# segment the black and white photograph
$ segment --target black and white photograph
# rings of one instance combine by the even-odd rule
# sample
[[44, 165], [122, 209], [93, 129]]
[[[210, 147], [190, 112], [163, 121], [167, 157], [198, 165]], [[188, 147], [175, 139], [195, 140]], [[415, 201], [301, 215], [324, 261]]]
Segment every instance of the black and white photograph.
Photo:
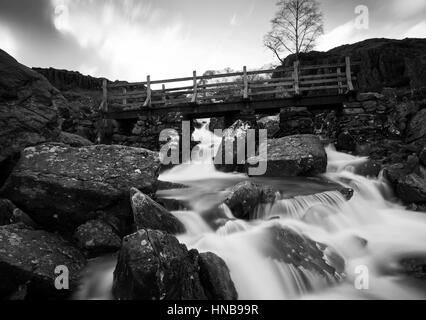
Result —
[[137, 301], [162, 319], [220, 318], [234, 316], [274, 319], [266, 302], [273, 300], [276, 307], [297, 301], [303, 311], [305, 301], [426, 300], [426, 0], [0, 0], [0, 301], [47, 301], [124, 300]]

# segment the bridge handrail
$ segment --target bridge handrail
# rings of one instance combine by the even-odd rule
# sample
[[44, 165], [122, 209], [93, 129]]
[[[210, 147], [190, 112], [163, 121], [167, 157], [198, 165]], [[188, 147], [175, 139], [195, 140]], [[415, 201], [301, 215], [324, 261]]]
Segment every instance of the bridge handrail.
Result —
[[[146, 81], [130, 83], [124, 82], [109, 84], [104, 79], [103, 86], [103, 100], [102, 107], [104, 112], [108, 112], [108, 101], [114, 101], [121, 100], [122, 107], [146, 107], [161, 104], [181, 103], [185, 102], [196, 103], [200, 101], [239, 97], [245, 99], [249, 99], [254, 96], [274, 94], [291, 94], [298, 95], [302, 92], [311, 91], [337, 89], [340, 94], [354, 90], [352, 71], [351, 67], [358, 63], [351, 63], [350, 58], [345, 56], [345, 62], [339, 63], [319, 65], [309, 65], [301, 66], [299, 61], [295, 61], [293, 67], [281, 67], [270, 69], [248, 71], [244, 65], [242, 72], [233, 72], [198, 76], [195, 70], [192, 77], [185, 77], [152, 81], [148, 74]], [[248, 78], [251, 76], [266, 74], [277, 75], [284, 72], [284, 77], [280, 76], [268, 79], [254, 80]], [[191, 82], [193, 85], [188, 85], [166, 88], [165, 83]], [[229, 81], [213, 83], [207, 83], [208, 80], [224, 78], [236, 78], [240, 78], [233, 81]], [[208, 95], [211, 93], [215, 93], [217, 89], [228, 90], [237, 94]], [[322, 69], [327, 71], [322, 74], [304, 74], [304, 73]], [[161, 84], [162, 89], [153, 89], [152, 85]], [[108, 94], [119, 89], [120, 94]], [[140, 100], [134, 103], [128, 103], [128, 100]], [[192, 95], [192, 97], [182, 97], [182, 95]], [[285, 77], [285, 73], [291, 73], [291, 75]], [[330, 73], [329, 69], [337, 69]], [[267, 88], [274, 88], [274, 90], [267, 90]]]

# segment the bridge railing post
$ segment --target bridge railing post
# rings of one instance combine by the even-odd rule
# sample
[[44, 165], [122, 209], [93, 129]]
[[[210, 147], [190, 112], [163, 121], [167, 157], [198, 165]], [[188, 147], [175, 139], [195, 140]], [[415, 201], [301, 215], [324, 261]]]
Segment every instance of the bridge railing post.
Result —
[[348, 56], [345, 57], [346, 71], [346, 75], [348, 90], [353, 92], [354, 88], [352, 81], [352, 77], [351, 66], [350, 57]]
[[148, 75], [147, 78], [147, 97], [145, 102], [143, 106], [145, 107], [147, 106], [151, 106], [151, 86], [150, 75]]
[[340, 66], [338, 69], [337, 67], [337, 74], [338, 88], [338, 92], [339, 94], [343, 94], [343, 91], [342, 74]]
[[105, 79], [103, 79], [102, 86], [103, 92], [102, 107], [102, 111], [106, 113], [107, 111], [108, 113], [108, 95], [107, 80]]
[[298, 60], [294, 62], [294, 69], [293, 73], [294, 87], [295, 95], [299, 95], [300, 94], [299, 79], [299, 62]]
[[165, 105], [166, 103], [166, 88], [165, 84], [162, 84], [162, 100]]
[[248, 90], [249, 92], [248, 83], [247, 68], [245, 65], [243, 68], [243, 81], [244, 85], [243, 92], [243, 99], [248, 99]]
[[197, 76], [196, 71], [193, 71], [193, 94], [191, 102], [194, 103], [196, 103], [197, 99]]

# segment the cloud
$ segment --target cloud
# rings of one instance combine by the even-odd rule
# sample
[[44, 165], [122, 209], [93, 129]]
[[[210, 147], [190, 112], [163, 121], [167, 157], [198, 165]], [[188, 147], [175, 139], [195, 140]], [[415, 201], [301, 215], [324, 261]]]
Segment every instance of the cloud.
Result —
[[404, 37], [419, 38], [426, 38], [426, 21], [423, 21], [419, 23], [410, 28], [404, 35]]
[[238, 14], [234, 13], [231, 18], [230, 21], [230, 25], [232, 26], [236, 26], [238, 23], [237, 19], [237, 15]]
[[[97, 59], [92, 59], [91, 63], [85, 63], [82, 67], [98, 76], [105, 76], [115, 79], [125, 79], [131, 81], [142, 81], [148, 73], [157, 78], [163, 76], [172, 69], [177, 73], [189, 73], [192, 68], [188, 65], [193, 62], [195, 53], [188, 49], [188, 40], [189, 31], [179, 16], [166, 16], [161, 10], [154, 8], [153, 2], [144, 0], [106, 1], [101, 3], [88, 0], [73, 1], [67, 0], [52, 0], [55, 9], [52, 19], [57, 30], [64, 34], [74, 37], [81, 47], [92, 50], [93, 54]], [[185, 61], [176, 61], [176, 57], [188, 57]], [[97, 74], [99, 70], [103, 70], [103, 75]]]
[[17, 45], [10, 31], [7, 27], [0, 25], [0, 48], [5, 51], [9, 54], [15, 57], [17, 49]]
[[393, 0], [390, 4], [391, 11], [394, 16], [409, 18], [413, 16], [417, 16], [419, 13], [424, 12], [426, 11], [426, 1], [424, 0]]

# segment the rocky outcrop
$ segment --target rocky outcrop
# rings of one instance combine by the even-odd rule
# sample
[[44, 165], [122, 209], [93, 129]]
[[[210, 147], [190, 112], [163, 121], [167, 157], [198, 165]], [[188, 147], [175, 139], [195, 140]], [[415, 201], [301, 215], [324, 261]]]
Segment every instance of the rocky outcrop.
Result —
[[271, 258], [294, 266], [298, 270], [303, 269], [308, 270], [317, 275], [323, 278], [328, 282], [332, 283], [341, 280], [344, 276], [344, 259], [330, 248], [323, 244], [314, 241], [292, 229], [276, 225], [266, 230], [271, 242], [271, 248], [264, 253]]
[[[357, 77], [357, 82], [361, 91], [380, 91], [385, 87], [408, 87], [412, 89], [416, 89], [424, 87], [426, 83], [426, 39], [406, 39], [402, 40], [382, 39], [369, 39], [364, 41], [348, 45], [344, 45], [333, 49], [327, 52], [311, 52], [300, 56], [301, 64], [317, 65], [342, 62], [345, 56], [350, 56], [352, 61], [357, 61], [361, 64], [354, 69]], [[296, 56], [292, 55], [285, 59], [284, 65], [289, 67], [293, 65]]]
[[81, 136], [74, 134], [65, 132], [61, 132], [59, 138], [59, 142], [63, 143], [72, 147], [82, 147], [89, 146], [93, 145], [93, 143], [85, 138]]
[[410, 121], [408, 124], [407, 133], [407, 141], [408, 143], [416, 141], [420, 141], [424, 145], [426, 142], [426, 109], [422, 109], [417, 113], [415, 115]]
[[409, 204], [413, 203], [418, 204], [422, 204], [426, 203], [426, 170], [424, 166], [419, 165], [419, 158], [411, 156], [406, 163], [393, 164], [387, 167], [384, 172], [385, 176], [394, 188], [396, 194], [404, 203]]
[[58, 106], [66, 103], [66, 101], [59, 91], [52, 86], [43, 76], [19, 63], [5, 52], [0, 49], [0, 166], [0, 170], [6, 177], [10, 168], [7, 164], [8, 159], [15, 156], [25, 147], [49, 141], [55, 141], [59, 135], [60, 131], [60, 120], [58, 114]]
[[248, 220], [254, 218], [253, 216], [258, 205], [264, 203], [273, 203], [275, 200], [275, 195], [276, 191], [271, 188], [264, 186], [248, 181], [244, 181], [231, 188], [231, 189], [224, 202], [229, 208], [232, 212], [235, 217], [239, 219], [246, 219]]
[[[204, 265], [201, 269], [199, 264], [200, 254], [195, 250], [188, 251], [185, 245], [179, 243], [177, 239], [169, 234], [147, 229], [128, 236], [123, 241], [123, 245], [118, 258], [118, 262], [114, 274], [113, 293], [116, 299], [126, 300], [206, 300], [209, 294], [213, 297], [234, 297], [231, 282], [214, 288], [217, 290], [221, 288], [227, 291], [222, 292], [212, 290], [213, 283], [211, 276], [219, 274], [224, 282], [226, 278], [231, 281], [229, 277], [224, 277], [222, 273], [224, 270], [222, 265], [214, 271], [215, 266], [209, 263], [211, 259], [204, 256], [202, 264], [208, 262], [209, 268]], [[203, 282], [200, 277], [200, 269], [202, 272]], [[203, 288], [206, 281], [210, 284]]]
[[55, 279], [63, 272], [56, 269], [58, 267], [66, 267], [69, 272], [69, 289], [72, 290], [76, 288], [80, 272], [85, 265], [85, 260], [79, 251], [58, 236], [42, 231], [36, 231], [21, 224], [16, 224], [0, 227], [0, 297], [5, 298], [16, 293], [18, 291], [25, 291], [24, 298], [35, 299], [40, 297], [59, 298], [69, 295], [70, 290], [57, 290], [55, 287]]
[[268, 139], [271, 139], [275, 137], [280, 130], [280, 118], [282, 118], [278, 115], [276, 116], [268, 116], [260, 118], [257, 122], [258, 128], [267, 130], [267, 135]]
[[310, 176], [318, 175], [326, 171], [327, 163], [327, 156], [323, 145], [318, 137], [313, 135], [295, 135], [277, 139], [269, 139], [267, 143], [267, 158], [263, 155], [249, 159], [249, 163], [257, 163], [261, 161], [267, 161], [267, 169], [264, 175], [269, 177]]
[[185, 233], [185, 228], [181, 222], [163, 207], [148, 196], [133, 187], [130, 192], [130, 198], [135, 224], [137, 230], [146, 229], [158, 230], [173, 234]]
[[97, 78], [85, 75], [83, 75], [79, 72], [73, 71], [63, 70], [51, 68], [34, 68], [32, 69], [47, 78], [49, 82], [61, 91], [65, 91], [74, 89], [93, 90], [101, 90], [102, 88], [103, 78]]
[[10, 176], [1, 192], [4, 197], [12, 201], [26, 212], [41, 226], [50, 230], [58, 230], [71, 233], [75, 228], [88, 221], [97, 218], [102, 211], [108, 219], [114, 220], [114, 225], [123, 233], [131, 219], [129, 199], [129, 191], [131, 187], [135, 187], [147, 194], [152, 194], [156, 192], [160, 164], [158, 154], [147, 150], [120, 146], [111, 146], [101, 145], [77, 148], [73, 148], [62, 144], [50, 143], [28, 148], [23, 151], [21, 159]]
[[210, 300], [237, 300], [238, 296], [233, 282], [230, 276], [228, 268], [222, 258], [210, 252], [209, 252], [199, 254], [199, 263], [200, 269], [199, 271], [200, 279], [207, 297]]
[[0, 199], [0, 226], [11, 224], [14, 210], [16, 209], [16, 207], [10, 200], [4, 199]]
[[87, 253], [90, 256], [95, 256], [101, 254], [118, 251], [121, 246], [121, 239], [113, 227], [103, 220], [98, 219], [89, 221], [82, 225], [77, 228], [74, 234], [74, 237], [77, 241], [78, 246], [82, 251]]

